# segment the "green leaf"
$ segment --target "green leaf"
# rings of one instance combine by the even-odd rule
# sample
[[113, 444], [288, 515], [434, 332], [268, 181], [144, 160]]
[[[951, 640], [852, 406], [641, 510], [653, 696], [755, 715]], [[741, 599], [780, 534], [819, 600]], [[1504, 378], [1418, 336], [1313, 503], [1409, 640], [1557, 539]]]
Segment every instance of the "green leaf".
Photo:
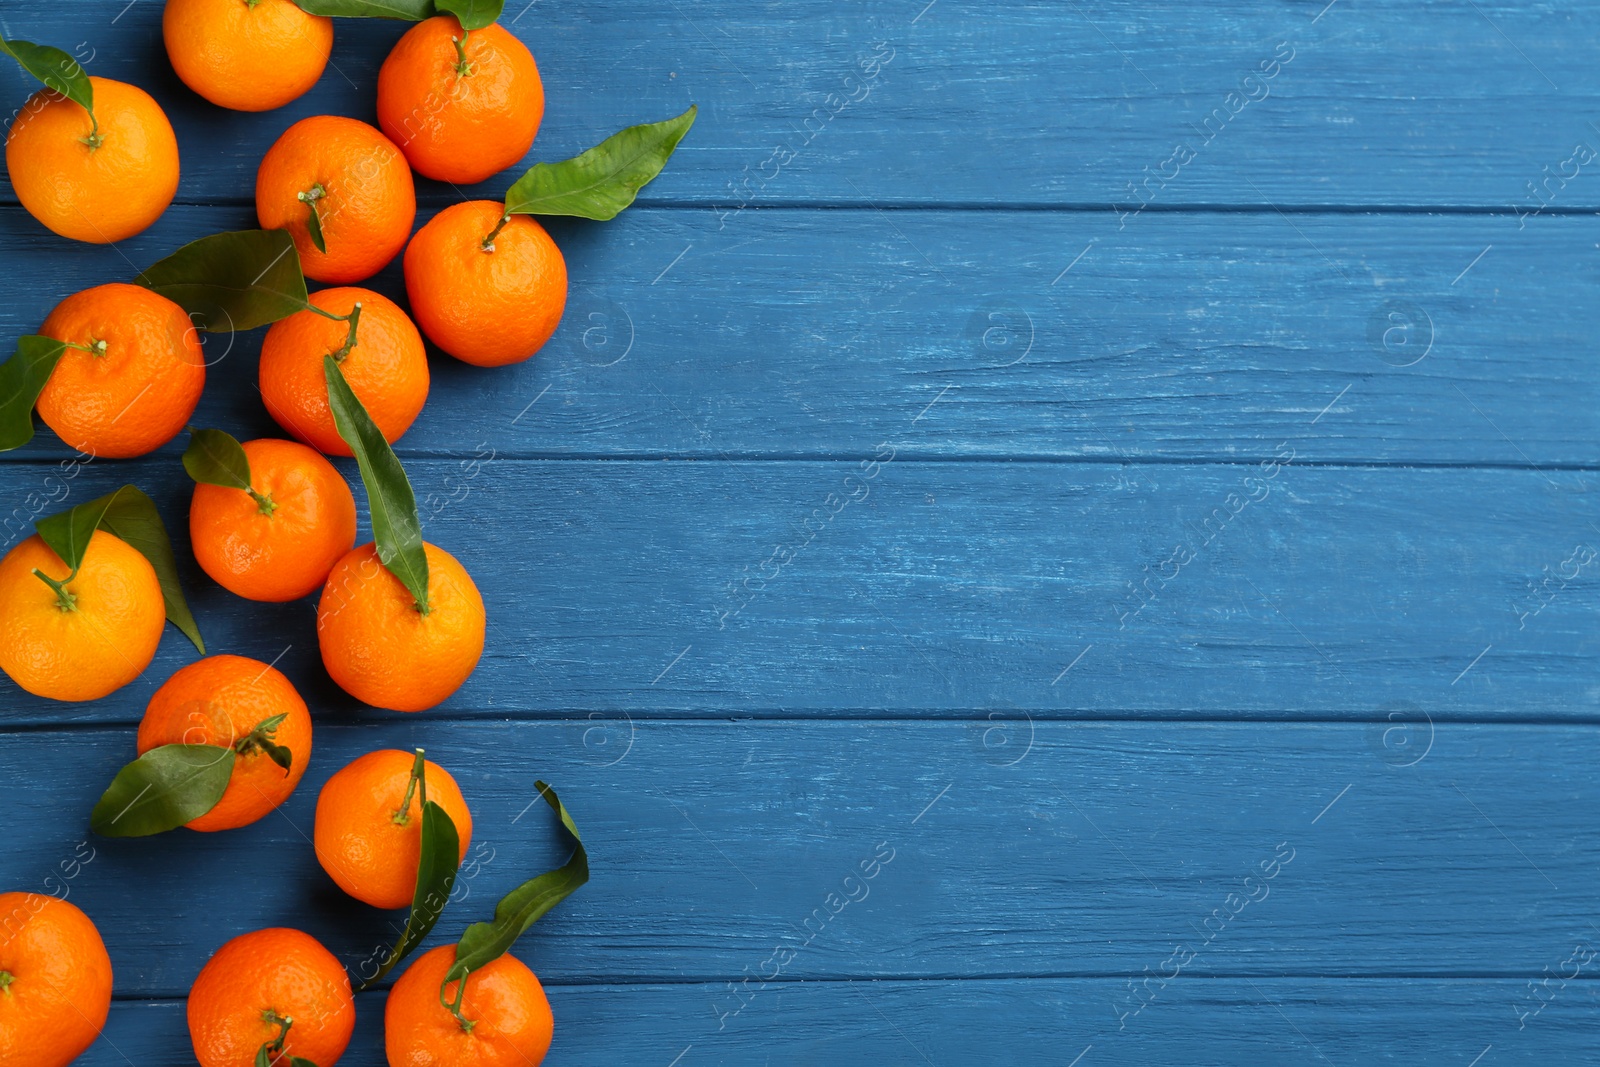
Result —
[[154, 748], [120, 770], [91, 813], [90, 826], [96, 832], [109, 837], [140, 837], [175, 829], [209, 812], [219, 801], [228, 784], [235, 760], [233, 748], [210, 745], [170, 744]]
[[386, 18], [410, 21], [421, 21], [436, 14], [433, 0], [295, 0], [298, 6], [310, 14], [331, 17]]
[[494, 23], [501, 15], [504, 5], [504, 0], [435, 0], [435, 6], [440, 13], [453, 13], [462, 27], [469, 31], [482, 29]]
[[268, 1049], [268, 1044], [263, 1044], [258, 1050], [254, 1063], [254, 1067], [272, 1067], [271, 1058]]
[[542, 780], [535, 785], [543, 798], [555, 811], [574, 844], [573, 854], [564, 866], [533, 878], [507, 895], [496, 905], [494, 921], [476, 923], [468, 927], [457, 945], [455, 961], [447, 972], [443, 985], [459, 980], [504, 954], [532, 924], [586, 882], [589, 876], [587, 856], [576, 827], [554, 791]]
[[627, 128], [574, 158], [555, 164], [538, 163], [509, 188], [505, 198], [506, 214], [573, 215], [602, 221], [611, 219], [632, 203], [640, 189], [658, 175], [694, 121], [698, 109], [692, 105], [686, 112], [670, 120]]
[[145, 556], [154, 569], [163, 593], [166, 617], [186, 635], [204, 655], [204, 643], [183, 594], [169, 537], [153, 500], [134, 485], [125, 485], [112, 493], [36, 522], [36, 532], [74, 572], [81, 563], [94, 529], [103, 529], [125, 542]]
[[195, 482], [237, 489], [247, 492], [251, 490], [251, 476], [248, 459], [240, 443], [225, 431], [213, 429], [190, 429], [191, 439], [182, 458], [184, 467]]
[[458, 830], [447, 812], [434, 801], [426, 800], [422, 803], [421, 848], [417, 879], [411, 909], [402, 936], [374, 975], [359, 986], [357, 992], [371, 987], [408, 956], [422, 941], [438, 921], [449, 899], [459, 869], [460, 849]]
[[0, 52], [10, 56], [29, 74], [51, 89], [81, 105], [87, 111], [93, 114], [93, 89], [89, 76], [74, 58], [62, 50], [25, 41], [0, 39]]
[[379, 559], [414, 596], [419, 611], [426, 615], [429, 607], [428, 594], [429, 574], [414, 493], [400, 461], [349, 386], [333, 356], [324, 356], [330, 407], [339, 435], [352, 448], [366, 489], [373, 532]]
[[0, 451], [12, 450], [28, 442], [34, 434], [32, 410], [57, 363], [69, 346], [64, 342], [36, 335], [19, 337], [16, 353], [0, 367]]
[[188, 312], [198, 328], [210, 332], [244, 331], [275, 322], [307, 307], [307, 289], [297, 252], [287, 230], [249, 230], [216, 234], [190, 243], [143, 271], [134, 282], [176, 302]]

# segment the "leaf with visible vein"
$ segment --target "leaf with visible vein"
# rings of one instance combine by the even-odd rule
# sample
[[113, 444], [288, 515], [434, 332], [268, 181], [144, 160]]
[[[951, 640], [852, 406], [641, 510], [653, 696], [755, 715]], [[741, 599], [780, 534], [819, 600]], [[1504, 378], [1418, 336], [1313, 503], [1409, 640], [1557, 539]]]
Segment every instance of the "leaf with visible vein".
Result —
[[324, 357], [330, 407], [338, 433], [350, 447], [358, 465], [368, 497], [372, 529], [380, 561], [407, 587], [423, 615], [429, 611], [429, 571], [413, 489], [397, 456], [350, 387], [332, 354]]
[[25, 41], [0, 39], [0, 51], [12, 57], [26, 73], [34, 77], [50, 89], [77, 103], [93, 115], [93, 87], [88, 75], [76, 59], [60, 49]]
[[503, 955], [534, 922], [584, 884], [590, 878], [587, 855], [575, 825], [553, 789], [541, 780], [535, 786], [555, 812], [573, 843], [574, 851], [567, 863], [558, 869], [541, 874], [509, 893], [497, 904], [493, 921], [476, 923], [468, 927], [456, 947], [455, 961], [447, 972], [443, 985], [465, 979], [467, 975]]
[[407, 957], [422, 941], [438, 921], [453, 889], [460, 863], [460, 847], [458, 830], [447, 812], [433, 800], [425, 800], [422, 806], [421, 849], [413, 900], [404, 931], [389, 955], [373, 976], [361, 983], [356, 992], [370, 988]]
[[503, 12], [504, 0], [434, 0], [438, 12], [454, 14], [462, 27], [467, 31], [480, 30], [494, 23]]
[[509, 188], [505, 200], [506, 214], [569, 215], [604, 221], [613, 218], [633, 202], [639, 190], [658, 175], [695, 120], [698, 108], [691, 106], [684, 114], [662, 122], [628, 127], [574, 158], [554, 164], [538, 163]]
[[32, 412], [37, 400], [59, 360], [69, 347], [66, 343], [47, 337], [28, 335], [19, 338], [16, 353], [0, 367], [0, 452], [14, 449], [30, 441], [34, 432]]
[[248, 230], [216, 234], [190, 243], [143, 271], [134, 282], [174, 301], [187, 311], [199, 329], [209, 332], [248, 330], [275, 322], [307, 307], [307, 289], [299, 258], [290, 236], [286, 230]]
[[240, 443], [232, 435], [217, 429], [190, 429], [191, 440], [182, 457], [182, 461], [186, 471], [195, 482], [237, 489], [249, 492], [251, 488], [251, 474], [248, 459]]
[[169, 744], [152, 749], [122, 768], [91, 812], [90, 825], [95, 832], [112, 837], [134, 837], [151, 835], [180, 827], [212, 810], [227, 787], [236, 756], [233, 748], [210, 745]]

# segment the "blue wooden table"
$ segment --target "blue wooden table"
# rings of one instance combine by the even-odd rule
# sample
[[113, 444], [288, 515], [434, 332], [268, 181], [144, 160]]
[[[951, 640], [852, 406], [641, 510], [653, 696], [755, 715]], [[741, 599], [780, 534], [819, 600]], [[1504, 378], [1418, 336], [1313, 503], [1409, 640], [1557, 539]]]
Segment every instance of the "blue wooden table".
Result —
[[[195, 610], [212, 649], [277, 661], [314, 708], [317, 754], [283, 810], [243, 831], [119, 842], [88, 837], [87, 812], [132, 745], [149, 694], [195, 652], [174, 630], [141, 680], [88, 706], [45, 703], [4, 684], [0, 765], [7, 788], [0, 889], [39, 889], [85, 846], [69, 895], [99, 922], [116, 966], [116, 1005], [86, 1065], [190, 1063], [182, 998], [204, 960], [229, 936], [272, 924], [305, 928], [353, 966], [392, 935], [398, 918], [347, 900], [317, 866], [307, 836], [321, 782], [365, 750], [422, 745], [458, 778], [476, 814], [464, 895], [432, 936], [442, 944], [524, 877], [563, 858], [533, 780], [555, 783], [584, 833], [596, 874], [517, 948], [545, 982], [558, 1021], [550, 1065], [855, 1064], [1573, 1064], [1600, 1060], [1600, 783], [1597, 285], [1600, 281], [1600, 7], [1514, 0], [1244, 0], [1219, 7], [1172, 0], [793, 0], [779, 4], [511, 1], [504, 19], [539, 59], [549, 108], [531, 159], [563, 159], [621, 126], [700, 106], [700, 120], [664, 175], [615, 223], [554, 222], [573, 280], [562, 328], [531, 363], [485, 372], [435, 353], [429, 406], [401, 444], [430, 539], [464, 560], [489, 607], [488, 649], [476, 674], [445, 706], [411, 717], [356, 706], [324, 674], [309, 603], [248, 605], [205, 580], [188, 556], [179, 442], [139, 461], [76, 466], [49, 432], [0, 461], [7, 546], [44, 514], [131, 480], [154, 494], [174, 532]], [[174, 118], [185, 166], [177, 202], [152, 230], [111, 249], [53, 239], [0, 188], [3, 337], [32, 333], [63, 294], [131, 274], [195, 236], [254, 225], [252, 178], [263, 149], [293, 120], [325, 111], [373, 120], [375, 72], [402, 25], [341, 22], [331, 67], [313, 93], [277, 113], [224, 113], [188, 93], [166, 64], [155, 0], [10, 1], [0, 15], [5, 34], [79, 47], [91, 72], [144, 85]], [[212, 341], [209, 385], [195, 421], [248, 437], [278, 434], [254, 390], [259, 333]], [[381, 1064], [382, 991], [361, 995], [348, 1067]], [[499, 196], [511, 173], [471, 191], [419, 182], [420, 220], [464, 195]], [[9, 70], [0, 81], [16, 105], [32, 90]], [[371, 284], [403, 299], [397, 267]]]

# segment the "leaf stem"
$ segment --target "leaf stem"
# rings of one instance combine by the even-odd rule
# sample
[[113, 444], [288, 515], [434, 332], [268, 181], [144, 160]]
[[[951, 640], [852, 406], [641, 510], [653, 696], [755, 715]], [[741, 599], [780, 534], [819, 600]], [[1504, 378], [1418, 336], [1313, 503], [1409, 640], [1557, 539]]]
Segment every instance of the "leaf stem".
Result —
[[461, 1010], [463, 1001], [466, 982], [471, 972], [462, 975], [458, 982], [456, 994], [453, 1000], [446, 1000], [445, 988], [448, 984], [448, 978], [440, 989], [440, 1003], [455, 1017], [463, 1032], [470, 1033], [476, 1025], [477, 1021], [464, 1018]]
[[356, 346], [358, 325], [363, 305], [357, 301], [353, 306], [351, 313], [344, 320], [349, 324], [346, 339], [341, 348], [331, 354], [333, 359], [337, 362], [342, 362]]
[[269, 1053], [274, 1063], [282, 1052], [285, 1045], [287, 1036], [294, 1021], [291, 1016], [280, 1016], [272, 1009], [268, 1009], [261, 1014], [264, 1021], [271, 1025], [279, 1026], [280, 1030], [276, 1038], [263, 1044], [260, 1051]]
[[502, 216], [494, 228], [483, 240], [480, 246], [482, 251], [491, 253], [495, 250], [494, 241], [511, 219], [511, 212], [507, 211]]
[[473, 73], [472, 66], [468, 63], [465, 52], [465, 45], [469, 32], [464, 27], [460, 38], [452, 36], [451, 40], [456, 50], [458, 61], [455, 68], [457, 75], [461, 77], [471, 77]]
[[58, 608], [64, 612], [76, 610], [76, 597], [66, 587], [77, 575], [76, 568], [66, 578], [59, 581], [51, 578], [36, 567], [32, 573], [55, 591], [58, 599]]
[[418, 786], [422, 782], [422, 802], [426, 804], [425, 768], [424, 749], [418, 747], [415, 751], [415, 757], [404, 797], [400, 806], [391, 817], [393, 823], [404, 826], [409, 823], [409, 807]]
[[60, 343], [72, 348], [87, 352], [98, 357], [102, 357], [107, 353], [108, 343], [102, 339], [88, 344], [66, 341]]
[[87, 109], [91, 119], [91, 134], [80, 140], [92, 151], [96, 150], [104, 143], [104, 137], [99, 133], [97, 119], [92, 109]]

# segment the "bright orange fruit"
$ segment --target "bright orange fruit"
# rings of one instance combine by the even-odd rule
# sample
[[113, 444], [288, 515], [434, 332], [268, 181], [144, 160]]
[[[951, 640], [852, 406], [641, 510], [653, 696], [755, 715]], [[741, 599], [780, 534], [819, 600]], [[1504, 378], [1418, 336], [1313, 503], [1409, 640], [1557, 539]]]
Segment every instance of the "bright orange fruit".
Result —
[[[351, 118], [327, 115], [305, 118], [287, 129], [266, 153], [257, 172], [256, 201], [259, 223], [266, 229], [286, 229], [293, 237], [306, 277], [330, 283], [350, 283], [368, 278], [386, 266], [404, 245], [411, 232], [416, 210], [413, 178], [405, 157], [389, 139], [370, 125]], [[311, 234], [311, 211], [316, 211], [327, 252], [317, 249]]]
[[40, 417], [68, 446], [98, 458], [131, 458], [159, 448], [182, 430], [197, 404], [205, 383], [205, 359], [196, 328], [179, 304], [134, 284], [110, 283], [85, 290], [61, 300], [39, 329], [39, 334], [72, 344], [57, 363], [36, 404]]
[[28, 101], [12, 125], [6, 145], [6, 164], [14, 190], [27, 211], [55, 233], [80, 241], [102, 244], [119, 241], [143, 231], [162, 214], [175, 196], [180, 172], [177, 139], [165, 114], [153, 98], [136, 86], [92, 76], [95, 127], [88, 110], [50, 89], [41, 90]]
[[424, 546], [429, 570], [430, 611], [424, 616], [401, 581], [380, 563], [374, 544], [355, 547], [330, 572], [319, 603], [317, 628], [323, 662], [335, 682], [356, 698], [374, 706], [400, 711], [418, 711], [433, 707], [454, 693], [473, 671], [483, 650], [486, 619], [481, 595], [467, 572], [452, 555], [430, 544]]
[[[410, 787], [415, 754], [396, 750], [379, 750], [358, 758], [334, 774], [323, 787], [316, 806], [314, 847], [321, 866], [346, 893], [374, 907], [394, 910], [412, 903], [420, 858], [422, 790]], [[472, 818], [455, 779], [432, 761], [424, 761], [427, 799], [439, 804], [451, 818], [459, 834], [460, 860], [466, 857], [472, 830]]]
[[564, 309], [568, 285], [567, 267], [558, 247], [539, 223], [527, 215], [512, 215], [490, 242], [486, 242], [501, 221], [504, 204], [488, 201], [468, 201], [442, 210], [413, 237], [403, 258], [406, 286], [415, 321], [432, 341], [454, 357], [479, 366], [497, 366], [528, 360], [555, 332]]
[[286, 1067], [290, 1057], [302, 1057], [322, 1067], [333, 1067], [348, 1046], [356, 1014], [348, 975], [335, 957], [320, 943], [300, 930], [271, 928], [237, 936], [219, 948], [197, 976], [188, 996], [187, 1016], [193, 1049], [201, 1067], [252, 1067], [261, 1048], [269, 1049], [268, 1062]]
[[[348, 315], [358, 300], [362, 305], [354, 347], [338, 362], [347, 382], [390, 444], [405, 434], [425, 404], [431, 380], [424, 344], [416, 326], [399, 306], [372, 290], [357, 288], [326, 289], [311, 295], [310, 303], [334, 314]], [[337, 431], [328, 402], [324, 356], [341, 352], [348, 335], [347, 325], [310, 311], [300, 311], [271, 325], [263, 342], [259, 366], [259, 388], [270, 415], [289, 433], [327, 454], [348, 456], [352, 453]]]
[[[235, 749], [236, 757], [226, 791], [212, 810], [186, 824], [190, 829], [206, 832], [237, 828], [255, 822], [287, 800], [305, 772], [312, 748], [312, 723], [306, 705], [287, 678], [273, 667], [252, 658], [215, 654], [182, 667], [152, 695], [137, 733], [137, 751], [141, 756], [153, 748], [170, 744], [213, 745]], [[259, 741], [263, 738], [288, 749], [292, 757], [287, 771], [270, 757]], [[282, 720], [270, 729], [261, 729], [262, 724], [283, 715]]]
[[308, 14], [290, 0], [166, 0], [163, 16], [163, 36], [172, 67], [188, 87], [217, 106], [253, 113], [277, 108], [301, 96], [317, 82], [327, 65], [333, 41], [333, 20]]
[[[389, 1067], [538, 1067], [548, 1051], [553, 1035], [553, 1016], [543, 988], [531, 970], [514, 956], [503, 955], [468, 976], [461, 1005], [462, 1017], [471, 1025], [468, 1029], [440, 1002], [441, 983], [455, 959], [455, 945], [440, 945], [416, 959], [391, 989], [385, 1010], [385, 1045]], [[445, 995], [452, 1000], [457, 994], [458, 982], [445, 987]]]
[[341, 474], [321, 455], [305, 445], [273, 438], [243, 442], [255, 497], [245, 490], [204, 483], [196, 485], [189, 513], [191, 540], [196, 559], [207, 574], [233, 593], [251, 600], [277, 602], [299, 599], [319, 588], [338, 559], [354, 545], [357, 527], [356, 507], [350, 488]]
[[465, 34], [454, 15], [444, 14], [419, 22], [399, 40], [381, 67], [378, 80], [378, 115], [381, 128], [405, 153], [413, 168], [423, 176], [457, 184], [478, 183], [516, 163], [527, 153], [536, 136], [544, 110], [544, 95], [537, 66], [525, 45], [497, 23]]
[[100, 699], [136, 678], [153, 659], [165, 624], [164, 600], [154, 568], [136, 549], [101, 529], [93, 533], [76, 576], [58, 592], [34, 573], [36, 569], [59, 583], [69, 577], [67, 566], [37, 534], [21, 542], [0, 561], [0, 668], [22, 688], [38, 696], [67, 701]]
[[75, 905], [52, 896], [13, 892], [0, 894], [0, 1067], [66, 1067], [91, 1045], [103, 1029], [110, 1006], [113, 981], [112, 964], [95, 924]]

